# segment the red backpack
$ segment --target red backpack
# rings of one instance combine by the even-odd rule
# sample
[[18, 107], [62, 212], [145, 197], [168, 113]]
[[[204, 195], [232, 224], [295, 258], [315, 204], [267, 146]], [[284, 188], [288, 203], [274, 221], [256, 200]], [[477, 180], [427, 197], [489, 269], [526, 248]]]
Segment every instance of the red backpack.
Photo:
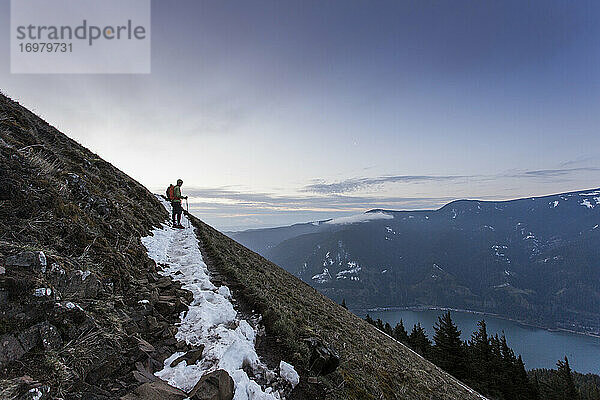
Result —
[[174, 185], [170, 184], [166, 191], [167, 200], [172, 201], [175, 199], [174, 190]]

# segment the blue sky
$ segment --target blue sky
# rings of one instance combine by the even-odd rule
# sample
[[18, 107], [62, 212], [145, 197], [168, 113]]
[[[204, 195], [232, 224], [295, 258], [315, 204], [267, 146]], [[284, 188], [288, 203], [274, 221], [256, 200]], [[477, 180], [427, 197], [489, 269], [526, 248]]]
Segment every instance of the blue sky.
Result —
[[[374, 208], [411, 209], [436, 207], [457, 198], [502, 199], [597, 187], [600, 176], [600, 3], [593, 1], [285, 1], [185, 1], [152, 3], [152, 73], [148, 75], [10, 75], [7, 34], [1, 41], [0, 89], [153, 190], [159, 191], [180, 177], [185, 180], [184, 191], [193, 196], [190, 207], [203, 219], [221, 229], [273, 226], [351, 214]], [[9, 29], [9, 1], [1, 1], [0, 24]]]

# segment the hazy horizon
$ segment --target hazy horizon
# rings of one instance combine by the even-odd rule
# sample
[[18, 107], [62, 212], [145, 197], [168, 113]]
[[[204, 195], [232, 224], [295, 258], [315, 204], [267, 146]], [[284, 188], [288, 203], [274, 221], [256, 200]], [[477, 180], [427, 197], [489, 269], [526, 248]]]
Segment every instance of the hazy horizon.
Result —
[[[0, 64], [1, 91], [18, 101], [155, 192], [163, 193], [167, 185], [182, 177], [184, 194], [190, 195], [190, 211], [219, 229], [231, 230], [288, 225], [360, 213], [372, 208], [405, 209], [434, 209], [456, 199], [504, 200], [600, 187], [600, 112], [600, 26], [597, 22], [600, 3], [591, 1], [514, 1], [496, 2], [465, 0], [450, 3], [389, 1], [276, 2], [182, 1], [175, 3], [152, 1], [152, 74], [140, 75], [11, 75], [8, 56]], [[10, 24], [9, 1], [1, 1], [0, 25]], [[0, 46], [8, 55], [9, 39], [6, 35]]]
[[274, 228], [286, 226], [324, 221], [348, 216], [351, 217], [357, 215], [366, 213], [373, 210], [396, 211], [435, 211], [454, 201], [462, 200], [488, 202], [501, 201], [507, 201], [525, 199], [532, 197], [538, 198], [565, 193], [583, 191], [596, 190], [600, 189], [600, 187], [588, 187], [575, 190], [524, 196], [507, 198], [491, 198], [487, 199], [458, 197], [438, 206], [429, 207], [397, 209], [382, 207], [374, 207], [368, 208], [361, 212], [352, 214], [345, 213], [341, 215], [310, 220], [300, 221], [293, 220], [292, 222], [275, 225], [270, 225], [255, 227], [233, 227], [229, 229], [224, 229], [225, 232], [239, 232], [249, 230]]

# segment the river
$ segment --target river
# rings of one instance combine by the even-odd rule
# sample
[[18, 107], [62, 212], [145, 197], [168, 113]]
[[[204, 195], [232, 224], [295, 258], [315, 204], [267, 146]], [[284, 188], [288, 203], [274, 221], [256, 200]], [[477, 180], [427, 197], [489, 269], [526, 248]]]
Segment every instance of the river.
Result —
[[[557, 360], [567, 356], [572, 369], [578, 372], [600, 374], [600, 338], [561, 331], [552, 331], [528, 326], [512, 321], [488, 315], [475, 314], [467, 312], [451, 311], [452, 319], [461, 331], [463, 340], [469, 339], [472, 333], [478, 329], [477, 322], [485, 318], [489, 335], [505, 333], [509, 345], [516, 353], [521, 355], [527, 369], [538, 368], [555, 368]], [[402, 319], [406, 328], [409, 333], [415, 323], [420, 322], [430, 338], [433, 339], [433, 326], [437, 321], [437, 317], [445, 311], [438, 310], [387, 310], [383, 311], [368, 311], [369, 315], [375, 319], [379, 318], [393, 326]], [[361, 317], [366, 316], [366, 311], [356, 312]]]

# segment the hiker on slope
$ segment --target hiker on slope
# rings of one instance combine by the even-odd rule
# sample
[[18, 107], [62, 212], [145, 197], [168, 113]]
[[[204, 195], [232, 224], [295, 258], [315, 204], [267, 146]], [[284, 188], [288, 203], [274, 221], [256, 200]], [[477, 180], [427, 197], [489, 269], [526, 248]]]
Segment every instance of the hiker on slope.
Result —
[[181, 224], [181, 217], [183, 210], [181, 203], [182, 199], [188, 199], [188, 196], [182, 196], [181, 189], [183, 182], [180, 178], [177, 181], [177, 185], [169, 188], [167, 193], [172, 205], [172, 214], [173, 226], [177, 228], [184, 228]]

